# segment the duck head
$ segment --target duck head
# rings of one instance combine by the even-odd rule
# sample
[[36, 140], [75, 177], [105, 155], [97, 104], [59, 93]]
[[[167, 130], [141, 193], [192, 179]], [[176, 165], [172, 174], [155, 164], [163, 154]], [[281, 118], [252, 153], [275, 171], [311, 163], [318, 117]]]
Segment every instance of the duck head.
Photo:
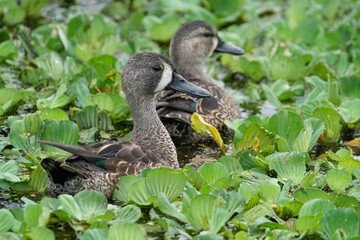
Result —
[[182, 92], [194, 97], [198, 97], [202, 98], [212, 96], [209, 92], [189, 82], [176, 72], [174, 66], [168, 58], [156, 53], [145, 52], [141, 53], [138, 53], [132, 56], [123, 67], [122, 76], [122, 87], [128, 101], [132, 98], [141, 98], [145, 96], [153, 97], [157, 92], [169, 89]]
[[211, 56], [215, 52], [227, 53], [235, 55], [241, 55], [245, 53], [243, 49], [230, 43], [224, 42], [218, 35], [216, 29], [209, 24], [203, 21], [198, 20], [196, 21], [191, 21], [184, 24], [179, 28], [173, 37], [170, 44], [170, 54], [172, 59], [176, 66], [178, 66], [177, 62], [191, 61], [195, 59], [203, 60], [205, 58]]

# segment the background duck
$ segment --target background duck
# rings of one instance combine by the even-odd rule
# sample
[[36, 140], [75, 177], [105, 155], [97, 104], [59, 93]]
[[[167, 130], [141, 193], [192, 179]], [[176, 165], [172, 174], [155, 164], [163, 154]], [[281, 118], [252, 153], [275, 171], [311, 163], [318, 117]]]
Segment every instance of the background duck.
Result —
[[203, 21], [191, 21], [182, 25], [177, 31], [171, 40], [170, 47], [170, 53], [171, 59], [179, 73], [187, 80], [211, 92], [211, 98], [201, 99], [191, 97], [181, 93], [176, 93], [172, 91], [166, 91], [159, 93], [156, 97], [158, 115], [160, 116], [164, 124], [168, 130], [176, 145], [208, 140], [210, 139], [207, 135], [198, 133], [193, 130], [191, 126], [191, 115], [195, 112], [203, 117], [206, 122], [219, 129], [223, 127], [225, 119], [231, 121], [240, 117], [240, 110], [238, 105], [224, 89], [214, 80], [203, 71], [202, 63], [205, 58], [210, 56], [215, 52], [229, 53], [235, 55], [241, 55], [245, 53], [244, 50], [230, 43], [226, 43], [220, 39], [215, 28]]
[[196, 97], [210, 97], [210, 93], [188, 82], [175, 72], [173, 64], [166, 58], [159, 54], [153, 53], [138, 53], [130, 58], [123, 68], [122, 77], [122, 87], [131, 110], [133, 117], [134, 126], [131, 141], [113, 141], [94, 143], [85, 147], [59, 144], [45, 141], [39, 142], [62, 149], [74, 154], [62, 162], [49, 158], [43, 159], [40, 164], [48, 172], [48, 191], [54, 196], [64, 193], [75, 194], [84, 189], [101, 191], [109, 198], [117, 185], [117, 181], [119, 177], [130, 174], [137, 174], [144, 169], [165, 166], [171, 168], [179, 168], [175, 147], [169, 134], [156, 113], [154, 98], [155, 93], [167, 89], [181, 91]]

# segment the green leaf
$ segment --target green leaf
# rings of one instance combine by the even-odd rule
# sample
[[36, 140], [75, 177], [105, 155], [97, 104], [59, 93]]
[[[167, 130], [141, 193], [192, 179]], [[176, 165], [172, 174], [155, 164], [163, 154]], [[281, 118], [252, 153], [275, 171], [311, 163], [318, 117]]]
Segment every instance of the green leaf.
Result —
[[158, 206], [159, 210], [163, 212], [163, 213], [178, 219], [179, 220], [183, 222], [189, 222], [185, 216], [172, 204], [170, 202], [166, 197], [164, 193], [160, 193], [158, 196]]
[[14, 218], [12, 214], [11, 214], [9, 210], [5, 209], [0, 209], [0, 234], [2, 234], [6, 232], [11, 229], [14, 223]]
[[303, 59], [299, 56], [287, 56], [279, 54], [271, 58], [271, 69], [270, 67], [271, 75], [273, 80], [283, 79], [290, 80], [295, 80], [299, 79], [303, 77], [305, 73], [305, 64]]
[[19, 182], [20, 180], [17, 176], [20, 169], [19, 164], [14, 160], [10, 160], [0, 166], [0, 179], [4, 179], [8, 181], [15, 182]]
[[257, 194], [255, 193], [261, 192], [263, 195], [266, 201], [270, 201], [275, 202], [278, 200], [280, 192], [280, 187], [278, 184], [270, 182], [264, 182], [257, 186], [254, 193]]
[[270, 170], [274, 169], [278, 175], [278, 179], [287, 181], [291, 180], [295, 185], [300, 184], [306, 172], [305, 161], [305, 157], [303, 153], [297, 152], [293, 152], [289, 153], [275, 153], [271, 155], [267, 156], [267, 158], [269, 161], [269, 166]]
[[44, 207], [43, 207], [39, 204], [35, 204], [33, 205], [28, 205], [25, 210], [24, 213], [24, 219], [28, 226], [33, 227], [39, 226], [42, 227], [46, 226], [46, 225], [48, 222], [50, 215], [50, 210]]
[[[80, 139], [79, 130], [78, 126], [73, 122], [69, 120], [65, 120], [61, 121], [51, 120], [53, 121], [46, 121], [44, 127], [41, 139], [42, 140], [60, 143], [63, 144], [76, 145], [79, 139]], [[54, 153], [64, 152], [61, 149], [50, 146], [43, 144], [43, 146], [42, 146], [47, 153], [56, 152]]]
[[276, 114], [271, 117], [269, 121], [269, 131], [276, 133], [277, 135], [286, 139], [289, 146], [293, 146], [294, 142], [303, 128], [304, 124], [301, 118], [298, 114], [285, 110], [283, 110]]
[[354, 197], [339, 193], [331, 193], [329, 196], [331, 201], [337, 206], [335, 207], [343, 207], [356, 208], [359, 204], [356, 198]]
[[150, 195], [152, 196], [156, 196], [160, 193], [164, 193], [170, 202], [176, 199], [183, 191], [185, 186], [186, 180], [184, 173], [178, 170], [171, 169], [165, 168], [159, 168], [157, 169], [153, 169], [148, 172], [146, 176], [146, 185]]
[[198, 189], [199, 189], [207, 184], [207, 183], [203, 177], [201, 175], [194, 167], [187, 165], [186, 164], [183, 168], [183, 171], [186, 175], [188, 179], [186, 180], [189, 182], [195, 187]]
[[139, 240], [143, 240], [146, 234], [146, 232], [140, 225], [133, 223], [125, 223], [127, 224], [120, 223], [116, 223], [109, 228], [108, 236], [108, 240], [121, 240], [126, 239]]
[[315, 216], [302, 216], [298, 218], [295, 222], [296, 228], [298, 231], [302, 233], [306, 231], [309, 235], [315, 234], [320, 228], [319, 223], [321, 215], [320, 213], [319, 215]]
[[244, 197], [246, 202], [248, 202], [253, 195], [253, 193], [250, 186], [249, 185], [245, 183], [241, 183], [238, 191], [239, 191], [240, 194]]
[[324, 214], [320, 220], [320, 224], [324, 232], [325, 232], [329, 239], [340, 239], [334, 237], [342, 235], [347, 239], [359, 236], [359, 218], [357, 214], [354, 209], [346, 208], [338, 208]]
[[296, 139], [294, 143], [293, 148], [294, 151], [305, 152], [309, 152], [314, 146], [324, 129], [324, 125], [321, 121], [321, 120], [314, 118], [309, 118], [305, 120], [305, 124], [304, 128], [300, 131], [299, 135]]
[[114, 212], [116, 218], [115, 220], [116, 222], [127, 223], [133, 223], [137, 222], [140, 218], [141, 216], [141, 212], [140, 208], [134, 205], [127, 205], [127, 206], [120, 208], [116, 209]]
[[129, 189], [130, 189], [132, 184], [137, 181], [138, 178], [136, 176], [132, 175], [128, 175], [120, 178], [119, 178], [118, 182], [119, 190], [115, 189], [114, 194], [114, 198], [119, 201], [122, 202], [127, 202], [129, 201], [128, 196]]
[[51, 109], [44, 109], [40, 111], [40, 116], [41, 116], [43, 120], [57, 120], [55, 121], [69, 120], [69, 116], [62, 110], [58, 108], [55, 108]]
[[346, 161], [341, 161], [338, 163], [338, 167], [342, 167], [346, 169], [348, 172], [352, 174], [354, 170], [354, 169], [359, 168], [360, 168], [360, 160], [355, 159], [352, 157], [350, 157], [345, 160]]
[[108, 234], [107, 230], [101, 229], [87, 229], [80, 238], [80, 240], [95, 240], [104, 239], [108, 239]]
[[99, 93], [95, 95], [89, 95], [85, 97], [85, 99], [86, 105], [90, 106], [94, 106], [98, 105], [101, 110], [105, 110], [110, 112], [113, 110], [114, 106], [113, 102], [111, 98], [111, 97], [106, 94], [102, 93]]
[[299, 215], [299, 217], [306, 216], [315, 216], [319, 214], [323, 214], [327, 212], [336, 208], [336, 206], [331, 202], [327, 200], [321, 199], [313, 199], [304, 203], [300, 210]]
[[349, 124], [350, 123], [356, 123], [359, 121], [360, 117], [360, 99], [356, 99], [352, 100], [346, 100], [342, 102], [339, 108], [340, 114], [344, 121]]
[[329, 101], [330, 101], [337, 106], [341, 103], [341, 101], [339, 93], [339, 86], [338, 81], [334, 78], [328, 77], [328, 84], [327, 88], [328, 96]]
[[235, 173], [239, 171], [243, 171], [243, 170], [238, 160], [235, 159], [230, 157], [222, 156], [216, 161], [222, 163], [225, 167], [228, 173], [228, 174]]
[[128, 199], [137, 203], [137, 204], [144, 205], [148, 205], [151, 203], [146, 201], [151, 197], [151, 196], [147, 187], [146, 182], [146, 178], [141, 178], [132, 184], [128, 192]]
[[234, 218], [237, 219], [239, 218], [246, 222], [253, 222], [257, 220], [259, 218], [267, 216], [274, 216], [276, 215], [271, 206], [271, 204], [265, 202], [265, 203], [260, 204], [255, 206], [248, 210], [238, 215], [238, 216]]
[[340, 122], [340, 117], [338, 113], [338, 112], [331, 108], [330, 108], [320, 107], [322, 108], [318, 108], [313, 112], [313, 116], [319, 119], [324, 123], [325, 127], [324, 134], [323, 132], [324, 137], [324, 141], [332, 141], [337, 142], [340, 137], [340, 131], [341, 127]]
[[319, 189], [313, 188], [306, 188], [302, 189], [299, 189], [295, 191], [295, 195], [298, 200], [303, 203], [307, 202], [313, 199], [320, 198], [327, 200], [329, 200], [329, 197], [326, 192], [323, 191]]
[[306, 9], [308, 4], [306, 2], [294, 0], [291, 0], [289, 3], [289, 8], [287, 12], [287, 18], [289, 22], [292, 27], [295, 27], [305, 18], [306, 14]]
[[318, 19], [312, 18], [311, 17], [306, 19], [305, 19], [298, 23], [298, 24], [294, 30], [293, 34], [296, 38], [297, 42], [301, 42], [309, 44], [312, 44], [314, 41], [319, 32], [319, 24], [317, 20]]
[[33, 17], [39, 16], [40, 14], [41, 9], [46, 5], [47, 1], [48, 0], [38, 0], [34, 1], [30, 0], [24, 0], [22, 1], [21, 2], [21, 8], [25, 10], [27, 15]]
[[341, 169], [333, 168], [328, 171], [326, 176], [326, 180], [330, 188], [334, 191], [339, 192], [343, 192], [350, 184], [352, 180], [351, 174], [345, 169]]
[[104, 194], [96, 191], [83, 190], [77, 194], [73, 197], [69, 195], [65, 194], [59, 196], [61, 206], [63, 211], [64, 211], [72, 218], [78, 221], [85, 221], [89, 222], [93, 218], [101, 214], [105, 213], [107, 206], [107, 200]]
[[344, 98], [360, 98], [360, 94], [358, 90], [359, 88], [360, 90], [360, 77], [357, 75], [353, 75], [355, 76], [350, 76], [341, 78], [340, 80], [340, 84], [341, 96]]
[[41, 192], [45, 191], [48, 179], [46, 171], [39, 166], [36, 169], [31, 172], [30, 177], [30, 181], [28, 182], [29, 186], [31, 186], [33, 191], [37, 191]]
[[22, 150], [32, 155], [37, 155], [40, 151], [40, 145], [37, 140], [40, 140], [40, 135], [42, 131], [44, 124], [40, 116], [35, 114], [24, 115], [24, 119], [19, 120], [15, 120], [10, 126], [10, 141], [13, 146]]
[[16, 46], [13, 41], [7, 40], [9, 41], [5, 41], [0, 44], [0, 63], [7, 59], [12, 59], [18, 56], [18, 50]]
[[192, 218], [194, 222], [191, 224], [197, 229], [199, 229], [199, 227], [204, 230], [209, 230], [210, 226], [210, 222], [215, 211], [216, 207], [216, 199], [214, 196], [207, 194], [203, 194], [197, 196], [191, 200], [191, 206], [190, 206]]
[[213, 214], [210, 221], [210, 225], [209, 229], [212, 234], [216, 234], [219, 232], [220, 228], [224, 226], [224, 225], [228, 219], [228, 216], [226, 210], [221, 208], [217, 208]]
[[66, 85], [65, 84], [61, 84], [59, 88], [57, 89], [56, 94], [50, 97], [46, 100], [45, 107], [51, 108], [55, 108], [64, 106], [70, 102], [68, 101], [72, 100], [67, 96], [65, 94], [68, 89]]
[[15, 3], [11, 6], [7, 6], [9, 7], [4, 15], [3, 19], [5, 23], [9, 25], [13, 25], [19, 23], [23, 21], [26, 15], [26, 14], [25, 10], [19, 7], [15, 1], [10, 1]]
[[275, 108], [279, 110], [283, 110], [284, 108], [280, 101], [278, 99], [274, 92], [270, 89], [267, 85], [263, 84], [262, 87], [264, 91], [265, 95], [267, 99]]
[[177, 15], [173, 13], [168, 13], [159, 18], [153, 15], [149, 15], [143, 18], [143, 23], [146, 30], [150, 35], [153, 38], [161, 41], [164, 42], [168, 41], [174, 34], [180, 25], [180, 21]]
[[63, 76], [64, 72], [63, 61], [59, 54], [55, 52], [51, 51], [44, 54], [34, 60], [34, 61], [40, 68], [44, 69], [46, 74], [56, 80], [58, 80]]
[[106, 112], [98, 112], [98, 107], [96, 106], [86, 106], [82, 111], [77, 113], [75, 117], [77, 123], [80, 129], [99, 128], [103, 130], [109, 130], [113, 129], [113, 128], [110, 117], [109, 116]]
[[349, 192], [349, 196], [351, 196], [355, 197], [359, 202], [360, 198], [360, 185], [356, 186], [350, 189]]
[[53, 232], [49, 229], [45, 227], [42, 227], [39, 226], [32, 228], [29, 233], [25, 234], [31, 239], [34, 240], [55, 240], [55, 236]]
[[[21, 99], [21, 94], [16, 89], [12, 88], [0, 88], [0, 93], [2, 97], [1, 97], [0, 101], [0, 105], [9, 105], [12, 106], [19, 102]], [[5, 111], [4, 106], [3, 106], [3, 110]]]
[[261, 127], [257, 124], [253, 123], [245, 129], [243, 136], [241, 140], [236, 146], [237, 150], [241, 151], [245, 151], [251, 148], [257, 149], [261, 151], [262, 150], [263, 150], [267, 147], [274, 144], [276, 136], [272, 133]]
[[223, 164], [215, 162], [216, 163], [211, 163], [210, 162], [203, 164], [198, 170], [198, 171], [207, 183], [210, 184], [214, 185], [219, 179], [227, 176], [227, 171], [224, 166]]

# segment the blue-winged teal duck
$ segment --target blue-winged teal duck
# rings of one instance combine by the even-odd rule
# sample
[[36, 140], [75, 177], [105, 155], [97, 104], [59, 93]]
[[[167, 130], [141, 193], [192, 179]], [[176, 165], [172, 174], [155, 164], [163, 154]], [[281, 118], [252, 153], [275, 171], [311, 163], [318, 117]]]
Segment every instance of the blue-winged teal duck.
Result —
[[165, 89], [170, 89], [183, 92], [196, 97], [210, 97], [209, 92], [188, 82], [174, 71], [174, 66], [168, 59], [159, 54], [153, 53], [138, 53], [130, 58], [123, 68], [122, 77], [122, 87], [133, 117], [134, 127], [130, 141], [111, 141], [94, 143], [87, 146], [74, 146], [42, 141], [41, 143], [59, 148], [74, 154], [62, 162], [49, 158], [43, 159], [40, 164], [48, 172], [48, 191], [54, 196], [64, 193], [75, 194], [84, 189], [96, 190], [102, 192], [109, 198], [117, 185], [118, 178], [125, 175], [137, 174], [144, 169], [164, 166], [171, 168], [178, 168], [177, 152], [169, 134], [157, 115], [154, 98], [154, 94]]
[[199, 134], [191, 128], [191, 115], [195, 112], [203, 117], [206, 122], [221, 130], [225, 120], [233, 120], [240, 117], [240, 112], [238, 104], [232, 98], [224, 89], [219, 86], [218, 82], [206, 75], [203, 69], [202, 63], [205, 58], [210, 56], [215, 52], [229, 53], [235, 55], [241, 55], [245, 53], [244, 50], [230, 43], [226, 43], [220, 39], [215, 28], [203, 21], [192, 21], [184, 24], [179, 28], [173, 37], [170, 44], [170, 55], [177, 71], [189, 81], [209, 91], [212, 95], [210, 98], [202, 99], [191, 97], [184, 94], [171, 91], [165, 91], [160, 93], [156, 96], [157, 110], [161, 119], [168, 130], [176, 145], [183, 143], [187, 144], [189, 143], [209, 140], [210, 138], [204, 134]]

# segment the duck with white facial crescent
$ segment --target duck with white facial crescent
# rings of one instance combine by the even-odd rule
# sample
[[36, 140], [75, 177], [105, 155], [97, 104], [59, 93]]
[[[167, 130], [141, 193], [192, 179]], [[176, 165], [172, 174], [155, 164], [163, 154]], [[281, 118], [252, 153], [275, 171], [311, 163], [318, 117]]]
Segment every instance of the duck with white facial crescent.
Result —
[[179, 168], [175, 147], [166, 129], [160, 120], [157, 114], [154, 99], [156, 93], [165, 89], [169, 89], [182, 92], [198, 98], [211, 97], [209, 92], [197, 86], [186, 81], [182, 76], [175, 72], [173, 64], [165, 57], [156, 53], [138, 53], [131, 57], [123, 67], [122, 76], [122, 88], [133, 116], [134, 127], [131, 139], [127, 141], [123, 140], [117, 141], [98, 142], [85, 146], [74, 146], [44, 141], [39, 141], [40, 143], [50, 145], [72, 153], [72, 155], [63, 162], [48, 158], [43, 159], [40, 164], [48, 173], [48, 191], [54, 196], [65, 193], [73, 195], [84, 189], [102, 191], [107, 197], [111, 197], [113, 191], [117, 186], [117, 180], [122, 176], [132, 174], [136, 175], [146, 168], [166, 167], [173, 168]]

